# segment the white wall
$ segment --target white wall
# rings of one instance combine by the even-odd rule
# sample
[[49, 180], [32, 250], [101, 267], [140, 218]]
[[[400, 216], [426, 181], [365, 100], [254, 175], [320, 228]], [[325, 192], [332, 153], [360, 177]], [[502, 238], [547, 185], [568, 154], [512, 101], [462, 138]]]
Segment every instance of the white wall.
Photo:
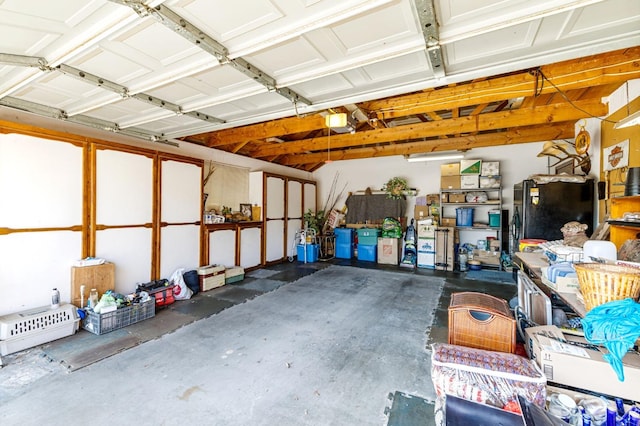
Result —
[[[325, 165], [314, 173], [314, 177], [318, 182], [318, 200], [322, 209], [336, 174], [338, 173], [337, 192], [346, 184], [346, 191], [335, 206], [341, 209], [349, 193], [369, 188], [379, 191], [390, 178], [397, 176], [406, 178], [410, 186], [418, 188], [418, 196], [440, 192], [440, 165], [452, 162], [451, 160], [436, 162], [409, 163], [401, 156], [356, 160], [336, 161]], [[541, 174], [554, 173], [547, 166], [554, 163], [548, 161], [548, 157], [537, 157], [543, 146], [544, 142], [531, 143], [487, 148], [475, 148], [467, 152], [465, 159], [481, 159], [487, 161], [499, 161], [503, 190], [503, 209], [512, 210], [513, 194], [513, 185], [533, 174]], [[595, 124], [588, 120], [587, 128], [592, 136], [590, 153], [599, 153], [599, 122], [594, 118]], [[412, 218], [415, 201], [415, 197], [407, 197], [407, 216]], [[596, 157], [592, 165], [590, 176], [598, 176], [599, 164]], [[597, 136], [592, 128], [597, 125]]]

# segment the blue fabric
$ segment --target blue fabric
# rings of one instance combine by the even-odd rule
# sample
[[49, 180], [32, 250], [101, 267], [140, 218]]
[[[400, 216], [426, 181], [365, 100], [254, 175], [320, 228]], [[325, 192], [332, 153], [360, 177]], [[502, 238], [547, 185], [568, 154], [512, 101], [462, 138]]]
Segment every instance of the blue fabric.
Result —
[[622, 358], [640, 336], [640, 303], [636, 303], [633, 299], [629, 298], [623, 300], [606, 303], [598, 306], [589, 311], [582, 321], [581, 320], [586, 340], [593, 344], [602, 345], [610, 352], [602, 357], [612, 366], [620, 381], [624, 381]]

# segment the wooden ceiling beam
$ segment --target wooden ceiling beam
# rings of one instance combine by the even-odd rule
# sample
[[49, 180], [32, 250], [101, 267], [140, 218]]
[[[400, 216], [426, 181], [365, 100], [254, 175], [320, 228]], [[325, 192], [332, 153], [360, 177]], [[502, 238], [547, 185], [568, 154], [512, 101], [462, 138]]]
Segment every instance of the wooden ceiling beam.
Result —
[[[345, 134], [331, 136], [331, 146], [336, 149], [362, 145], [368, 145], [448, 135], [490, 131], [513, 127], [546, 124], [582, 119], [592, 116], [602, 116], [608, 114], [608, 107], [599, 101], [589, 100], [574, 103], [575, 107], [568, 104], [555, 104], [529, 109], [522, 109], [505, 111], [424, 123], [419, 123], [390, 128], [373, 130], [352, 134]], [[327, 139], [323, 137], [284, 143], [273, 146], [262, 146], [254, 152], [254, 157], [264, 157], [276, 154], [293, 154], [327, 149]]]
[[304, 117], [291, 117], [250, 125], [232, 128], [191, 136], [196, 139], [203, 140], [208, 147], [217, 147], [227, 145], [233, 145], [237, 143], [246, 142], [257, 139], [266, 139], [270, 137], [278, 137], [284, 135], [314, 131], [326, 127], [324, 115], [315, 114]]
[[[451, 138], [445, 140], [439, 139], [424, 141], [415, 141], [389, 145], [331, 151], [330, 156], [331, 160], [344, 160], [401, 155], [417, 154], [429, 152], [460, 150], [466, 150], [475, 148], [536, 142], [543, 140], [567, 139], [574, 137], [574, 121], [556, 123], [551, 125], [524, 127], [509, 131]], [[284, 156], [279, 163], [286, 166], [292, 166], [300, 164], [317, 163], [327, 158], [326, 152], [318, 153], [291, 155]]]
[[[362, 103], [364, 108], [376, 114], [379, 119], [387, 119], [464, 106], [534, 95], [537, 77], [531, 72], [522, 72], [517, 74], [423, 92]], [[551, 82], [545, 81], [543, 85], [538, 79], [539, 94], [556, 93], [558, 89], [565, 91], [613, 83], [622, 83], [627, 80], [640, 77], [640, 46], [574, 60], [566, 61], [541, 67], [542, 72]]]

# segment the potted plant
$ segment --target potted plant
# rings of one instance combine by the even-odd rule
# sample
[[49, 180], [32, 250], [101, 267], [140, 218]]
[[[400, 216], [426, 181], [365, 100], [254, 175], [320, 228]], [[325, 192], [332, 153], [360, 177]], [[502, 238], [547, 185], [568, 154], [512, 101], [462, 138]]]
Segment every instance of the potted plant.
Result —
[[387, 193], [387, 198], [398, 199], [402, 199], [404, 196], [404, 191], [409, 189], [407, 181], [405, 178], [397, 177], [392, 177], [381, 189]]
[[304, 212], [303, 218], [304, 222], [309, 229], [314, 229], [317, 235], [320, 235], [321, 231], [324, 226], [326, 219], [324, 211], [320, 210], [314, 213], [310, 208], [305, 214]]

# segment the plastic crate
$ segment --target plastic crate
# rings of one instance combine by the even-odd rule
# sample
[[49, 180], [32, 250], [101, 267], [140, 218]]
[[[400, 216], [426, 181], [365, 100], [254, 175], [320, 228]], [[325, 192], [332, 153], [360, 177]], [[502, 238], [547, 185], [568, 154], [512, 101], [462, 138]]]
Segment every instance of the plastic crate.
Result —
[[76, 307], [70, 304], [64, 304], [54, 310], [47, 306], [32, 309], [0, 317], [0, 355], [6, 355], [71, 335], [78, 331], [79, 319], [76, 313]]
[[140, 304], [134, 304], [106, 313], [98, 314], [90, 310], [86, 310], [86, 315], [82, 322], [83, 329], [98, 335], [104, 334], [130, 325], [155, 316], [155, 299], [152, 298]]
[[503, 352], [515, 353], [516, 345], [516, 322], [506, 301], [483, 293], [471, 292], [462, 292], [452, 294], [448, 311], [449, 335], [447, 343], [475, 348]]

